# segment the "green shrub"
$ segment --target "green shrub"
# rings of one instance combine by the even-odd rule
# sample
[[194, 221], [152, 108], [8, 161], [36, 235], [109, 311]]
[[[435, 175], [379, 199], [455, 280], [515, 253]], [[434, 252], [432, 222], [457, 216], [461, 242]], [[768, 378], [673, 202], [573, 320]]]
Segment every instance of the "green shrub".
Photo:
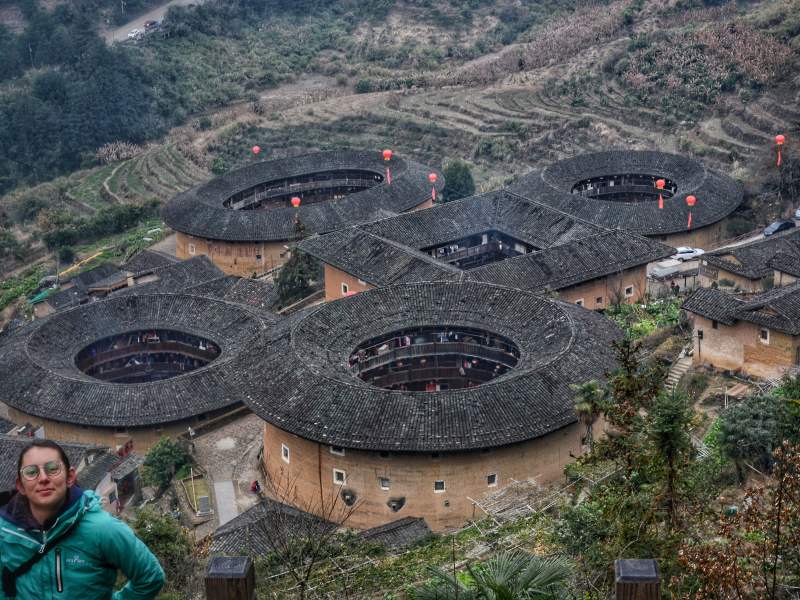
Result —
[[163, 489], [167, 487], [174, 476], [182, 468], [189, 463], [190, 457], [181, 445], [169, 438], [160, 439], [148, 452], [142, 470], [142, 477], [145, 483]]
[[355, 92], [359, 94], [372, 92], [374, 87], [372, 81], [368, 79], [360, 79], [357, 83], [355, 87]]

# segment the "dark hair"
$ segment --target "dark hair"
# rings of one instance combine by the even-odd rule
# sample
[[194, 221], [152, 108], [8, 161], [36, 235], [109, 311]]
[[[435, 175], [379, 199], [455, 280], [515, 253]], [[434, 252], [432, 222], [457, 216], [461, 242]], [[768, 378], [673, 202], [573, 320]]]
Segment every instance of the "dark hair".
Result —
[[65, 471], [69, 471], [70, 467], [70, 462], [63, 448], [54, 441], [46, 439], [36, 439], [27, 444], [20, 452], [17, 463], [17, 473], [18, 475], [22, 467], [22, 462], [25, 454], [30, 450], [34, 448], [48, 448], [56, 450], [59, 454], [60, 458], [64, 465]]

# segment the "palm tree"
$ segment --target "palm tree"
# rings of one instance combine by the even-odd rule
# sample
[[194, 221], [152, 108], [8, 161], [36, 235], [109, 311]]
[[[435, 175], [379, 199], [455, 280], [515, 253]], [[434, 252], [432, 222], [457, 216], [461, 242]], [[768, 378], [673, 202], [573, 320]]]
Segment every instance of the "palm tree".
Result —
[[433, 580], [425, 585], [416, 589], [413, 596], [416, 600], [541, 600], [559, 597], [571, 572], [568, 563], [562, 559], [540, 557], [520, 551], [500, 553], [481, 564], [467, 566], [467, 572], [462, 579], [435, 567], [428, 567]]
[[579, 418], [586, 426], [586, 438], [590, 453], [593, 449], [593, 426], [602, 412], [602, 405], [605, 393], [596, 380], [591, 380], [581, 384], [573, 384], [569, 387], [576, 393], [574, 400], [575, 406], [575, 410]]

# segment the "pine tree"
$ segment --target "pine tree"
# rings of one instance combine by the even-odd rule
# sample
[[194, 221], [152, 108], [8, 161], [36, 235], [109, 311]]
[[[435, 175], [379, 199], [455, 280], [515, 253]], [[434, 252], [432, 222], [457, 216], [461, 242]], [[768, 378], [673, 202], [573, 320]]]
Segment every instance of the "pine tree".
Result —
[[475, 194], [475, 185], [469, 165], [466, 162], [458, 160], [452, 160], [445, 165], [443, 171], [445, 179], [445, 187], [443, 192], [442, 201], [445, 203]]

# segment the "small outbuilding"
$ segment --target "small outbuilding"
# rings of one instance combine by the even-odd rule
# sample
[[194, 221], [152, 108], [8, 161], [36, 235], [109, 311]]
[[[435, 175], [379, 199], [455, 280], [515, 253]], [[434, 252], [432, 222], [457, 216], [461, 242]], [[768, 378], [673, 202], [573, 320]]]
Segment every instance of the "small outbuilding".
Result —
[[694, 343], [693, 362], [697, 365], [704, 365], [724, 370], [739, 371], [751, 376], [762, 378], [776, 378], [800, 368], [800, 283], [796, 283], [756, 295], [740, 298], [717, 289], [700, 289], [683, 304], [682, 308], [694, 317]]
[[700, 280], [703, 287], [717, 286], [730, 288], [743, 292], [757, 293], [774, 286], [781, 286], [795, 282], [800, 276], [800, 230], [795, 229], [788, 232], [778, 234], [738, 246], [722, 249], [703, 255], [700, 261]]

